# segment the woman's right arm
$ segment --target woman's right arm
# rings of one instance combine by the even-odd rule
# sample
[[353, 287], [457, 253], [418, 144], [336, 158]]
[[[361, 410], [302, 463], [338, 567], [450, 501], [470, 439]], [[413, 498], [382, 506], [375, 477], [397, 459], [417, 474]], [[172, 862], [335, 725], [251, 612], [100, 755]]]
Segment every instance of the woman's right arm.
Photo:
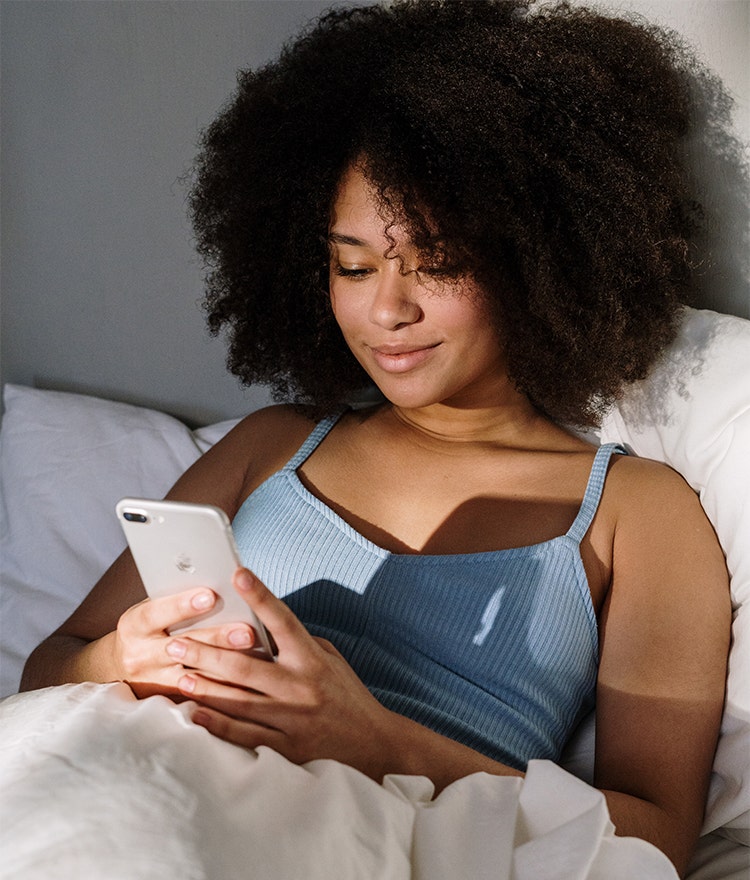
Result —
[[[25, 666], [20, 689], [27, 690], [61, 684], [88, 681], [106, 682], [121, 680], [129, 683], [139, 697], [154, 693], [178, 693], [175, 683], [179, 671], [164, 652], [168, 627], [195, 616], [196, 610], [205, 611], [215, 599], [211, 591], [196, 589], [156, 600], [147, 600], [144, 588], [129, 550], [125, 550], [107, 571], [73, 614], [32, 652]], [[309, 431], [312, 423], [287, 407], [272, 407], [250, 415], [198, 460], [177, 482], [167, 495], [169, 499], [212, 504], [221, 508], [232, 518], [247, 495], [269, 475], [283, 465]], [[220, 647], [233, 647], [227, 641], [229, 633], [237, 630], [237, 624], [202, 631], [201, 637]]]

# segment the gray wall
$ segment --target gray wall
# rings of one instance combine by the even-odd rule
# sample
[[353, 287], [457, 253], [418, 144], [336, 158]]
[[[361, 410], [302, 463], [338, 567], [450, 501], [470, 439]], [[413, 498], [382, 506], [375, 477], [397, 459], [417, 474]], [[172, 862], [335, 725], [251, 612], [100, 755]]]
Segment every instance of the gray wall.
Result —
[[[199, 306], [202, 272], [193, 250], [180, 179], [194, 156], [197, 137], [232, 90], [237, 68], [257, 65], [273, 56], [282, 42], [329, 3], [315, 0], [156, 0], [93, 2], [82, 0], [4, 0], [0, 4], [2, 47], [2, 247], [1, 376], [3, 381], [88, 392], [165, 409], [198, 424], [244, 413], [268, 399], [262, 390], [243, 391], [225, 371], [223, 342], [208, 338]], [[750, 85], [747, 80], [749, 4], [743, 0], [716, 2], [623, 2], [604, 4], [620, 9], [636, 9], [683, 32], [725, 79], [738, 100], [737, 132], [750, 140]], [[748, 224], [731, 179], [714, 180], [723, 255], [709, 275], [703, 305], [750, 317], [748, 282], [737, 255]]]
[[265, 62], [304, 22], [330, 4], [322, 2], [185, 2], [86, 2], [14, 0], [0, 4], [2, 22], [2, 381], [89, 392], [164, 408], [191, 421], [206, 422], [243, 413], [266, 398], [263, 393], [245, 393], [224, 368], [224, 343], [208, 336], [200, 307], [202, 270], [194, 254], [180, 180], [194, 157], [198, 135], [233, 90], [237, 68]]

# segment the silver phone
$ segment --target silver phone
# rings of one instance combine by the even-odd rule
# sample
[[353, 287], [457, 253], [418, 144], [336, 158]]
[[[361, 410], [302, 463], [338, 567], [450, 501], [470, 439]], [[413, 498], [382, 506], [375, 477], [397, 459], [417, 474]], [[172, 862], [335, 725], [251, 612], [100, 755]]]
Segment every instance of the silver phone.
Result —
[[209, 588], [217, 595], [217, 601], [213, 608], [171, 629], [170, 633], [175, 634], [203, 626], [245, 621], [254, 628], [256, 640], [252, 653], [272, 658], [274, 653], [272, 638], [256, 615], [237, 593], [232, 584], [233, 574], [241, 564], [229, 519], [220, 508], [205, 504], [135, 498], [124, 498], [116, 504], [116, 512], [147, 594], [151, 599], [167, 596], [195, 587]]

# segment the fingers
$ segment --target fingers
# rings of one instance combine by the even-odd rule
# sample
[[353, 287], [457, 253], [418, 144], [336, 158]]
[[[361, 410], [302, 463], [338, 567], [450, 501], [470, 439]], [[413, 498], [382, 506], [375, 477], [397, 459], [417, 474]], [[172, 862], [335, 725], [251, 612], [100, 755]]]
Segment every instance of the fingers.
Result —
[[243, 623], [231, 623], [216, 627], [209, 627], [193, 629], [180, 633], [180, 636], [186, 638], [216, 647], [239, 651], [251, 649], [257, 642], [253, 628]]
[[[113, 642], [114, 654], [121, 679], [128, 682], [141, 697], [156, 692], [174, 694], [179, 693], [178, 681], [190, 664], [189, 659], [184, 662], [180, 645], [166, 633], [169, 628], [176, 628], [215, 606], [216, 597], [212, 591], [205, 589], [195, 589], [175, 595], [152, 600], [145, 600], [129, 609], [120, 617]], [[229, 657], [253, 650], [256, 639], [252, 627], [245, 623], [239, 622], [193, 629], [183, 635], [184, 643], [196, 645], [203, 644], [219, 654]]]
[[234, 574], [234, 586], [269, 632], [275, 642], [280, 653], [284, 649], [292, 655], [312, 644], [312, 639], [306, 629], [287, 605], [279, 599], [248, 569], [240, 568]]
[[[203, 675], [218, 681], [228, 681], [245, 688], [247, 669], [241, 661], [245, 655], [237, 654], [238, 663], [232, 654], [214, 646], [199, 642], [186, 638], [174, 638], [167, 642], [165, 649], [168, 656], [183, 669], [197, 670]], [[194, 680], [185, 680], [185, 692], [192, 693], [194, 686]]]
[[[194, 722], [203, 726], [216, 736], [246, 747], [254, 748], [260, 745], [267, 745], [289, 756], [294, 750], [295, 731], [301, 729], [306, 732], [301, 738], [309, 747], [311, 739], [306, 735], [309, 730], [308, 722], [311, 718], [310, 707], [302, 703], [290, 703], [265, 694], [246, 690], [187, 671], [180, 679], [178, 684], [181, 694], [197, 703], [191, 717]], [[289, 730], [294, 731], [290, 737]]]
[[204, 728], [217, 737], [247, 748], [256, 748], [264, 744], [283, 754], [286, 736], [282, 732], [262, 724], [245, 720], [239, 720], [226, 714], [209, 709], [201, 706], [192, 713], [192, 722]]
[[133, 607], [130, 624], [134, 628], [138, 628], [143, 636], [156, 635], [207, 612], [213, 608], [216, 602], [216, 595], [209, 589], [195, 589], [173, 595], [144, 601]]
[[[129, 629], [145, 637], [163, 636], [165, 631], [179, 629], [181, 624], [211, 610], [216, 602], [216, 596], [210, 589], [199, 589], [151, 600], [145, 600], [134, 607], [129, 622]], [[253, 647], [257, 640], [251, 626], [242, 622], [237, 622], [214, 626], [197, 626], [180, 634], [215, 646], [238, 650], [246, 650]]]
[[[195, 673], [204, 678], [233, 685], [235, 699], [237, 695], [236, 688], [261, 694], [272, 690], [276, 695], [283, 691], [285, 681], [289, 678], [288, 673], [262, 657], [256, 657], [246, 652], [237, 650], [227, 650], [220, 645], [213, 645], [184, 636], [169, 639], [164, 650], [173, 663], [178, 664], [181, 670]], [[178, 685], [185, 694], [192, 695], [194, 691], [196, 676], [192, 675]]]

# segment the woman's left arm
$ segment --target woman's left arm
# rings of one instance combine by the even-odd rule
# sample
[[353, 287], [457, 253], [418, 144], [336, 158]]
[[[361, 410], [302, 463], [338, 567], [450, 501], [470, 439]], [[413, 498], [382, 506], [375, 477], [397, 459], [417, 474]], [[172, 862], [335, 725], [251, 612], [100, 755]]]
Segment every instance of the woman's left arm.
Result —
[[601, 658], [597, 690], [595, 785], [604, 791], [617, 834], [647, 839], [665, 852], [683, 874], [699, 834], [723, 707], [731, 622], [728, 576], [721, 548], [695, 494], [674, 471], [652, 462], [631, 459], [612, 469], [607, 485], [616, 492], [617, 517], [614, 531], [612, 581], [600, 621]]

